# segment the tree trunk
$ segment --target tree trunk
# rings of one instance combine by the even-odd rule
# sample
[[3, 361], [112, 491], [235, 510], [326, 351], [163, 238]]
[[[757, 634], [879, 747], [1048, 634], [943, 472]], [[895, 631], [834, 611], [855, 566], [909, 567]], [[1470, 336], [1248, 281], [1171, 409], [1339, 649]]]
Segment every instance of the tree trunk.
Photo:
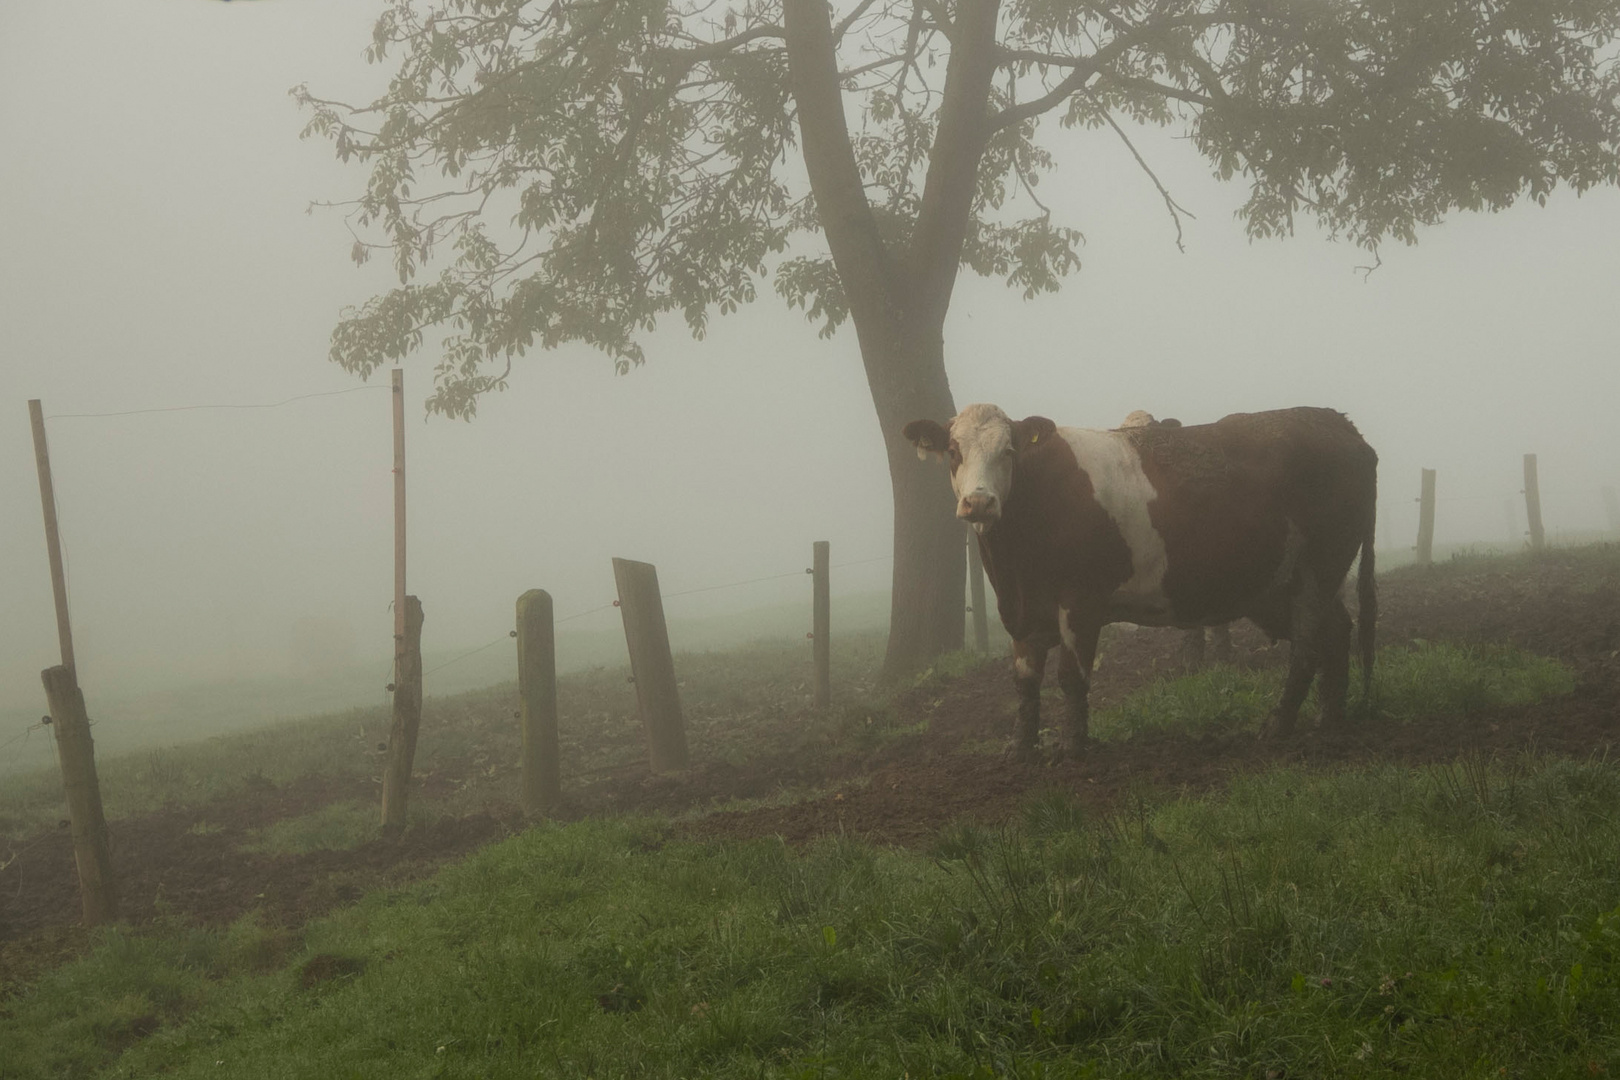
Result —
[[806, 169], [831, 255], [849, 304], [887, 452], [894, 498], [894, 560], [890, 634], [884, 666], [885, 678], [907, 676], [941, 652], [962, 648], [964, 636], [965, 554], [946, 471], [934, 462], [921, 462], [901, 431], [913, 419], [948, 420], [955, 412], [944, 367], [942, 332], [974, 196], [974, 179], [987, 136], [986, 111], [994, 54], [998, 0], [958, 0], [937, 134], [910, 250], [898, 258], [881, 239], [849, 137], [829, 8], [824, 0], [783, 0], [785, 41]]
[[903, 330], [887, 337], [908, 355], [869, 355], [868, 334], [860, 334], [876, 415], [885, 439], [894, 503], [894, 551], [890, 628], [883, 670], [884, 678], [900, 678], [916, 672], [941, 653], [960, 649], [964, 646], [965, 554], [947, 470], [937, 460], [919, 461], [915, 448], [901, 435], [904, 424], [917, 419], [949, 420], [956, 412], [946, 376], [941, 331]]

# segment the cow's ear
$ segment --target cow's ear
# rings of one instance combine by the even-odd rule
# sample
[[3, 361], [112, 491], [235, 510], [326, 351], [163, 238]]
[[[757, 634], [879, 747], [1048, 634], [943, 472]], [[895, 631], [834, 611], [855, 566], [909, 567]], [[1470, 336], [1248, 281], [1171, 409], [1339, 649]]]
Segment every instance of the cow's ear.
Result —
[[1055, 433], [1056, 427], [1054, 422], [1044, 417], [1030, 416], [1021, 421], [1016, 421], [1012, 423], [1014, 448], [1020, 452], [1033, 446], [1038, 446], [1041, 442], [1050, 438]]
[[943, 454], [948, 445], [948, 435], [944, 427], [936, 421], [924, 419], [910, 422], [903, 428], [903, 434], [917, 449], [919, 458], [925, 461], [930, 453]]

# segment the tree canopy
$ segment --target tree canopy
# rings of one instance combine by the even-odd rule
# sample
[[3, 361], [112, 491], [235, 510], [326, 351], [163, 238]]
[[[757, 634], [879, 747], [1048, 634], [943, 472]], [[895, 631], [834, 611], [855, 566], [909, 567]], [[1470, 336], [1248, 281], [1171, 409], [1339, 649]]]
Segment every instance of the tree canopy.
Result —
[[[823, 228], [798, 150], [782, 0], [556, 0], [547, 4], [509, 0], [393, 0], [377, 21], [368, 59], [398, 63], [386, 94], [357, 107], [294, 91], [311, 112], [307, 132], [332, 138], [339, 158], [364, 162], [370, 177], [354, 208], [356, 261], [388, 248], [402, 285], [347, 314], [333, 336], [333, 359], [360, 374], [409, 354], [434, 327], [448, 331], [431, 406], [454, 416], [471, 416], [480, 393], [504, 385], [513, 355], [579, 341], [603, 350], [622, 369], [644, 360], [642, 335], [671, 312], [701, 337], [711, 317], [752, 301], [764, 280], [831, 332], [850, 314], [844, 285], [820, 242], [800, 238]], [[1459, 209], [1498, 209], [1525, 195], [1542, 200], [1561, 181], [1579, 190], [1618, 179], [1620, 127], [1613, 45], [1620, 6], [1606, 0], [1128, 0], [1018, 0], [1001, 5], [945, 0], [864, 0], [834, 7], [833, 40], [854, 158], [882, 243], [892, 259], [927, 261], [928, 173], [940, 139], [948, 58], [972, 46], [970, 18], [993, 18], [988, 95], [966, 107], [978, 151], [959, 263], [1035, 295], [1077, 267], [1078, 232], [1050, 216], [1036, 194], [1052, 163], [1041, 122], [1095, 127], [1121, 120], [1183, 128], [1219, 176], [1248, 185], [1240, 217], [1252, 236], [1289, 235], [1302, 215], [1370, 250], [1389, 238], [1412, 242], [1419, 228]], [[440, 248], [449, 256], [433, 275], [420, 274]]]

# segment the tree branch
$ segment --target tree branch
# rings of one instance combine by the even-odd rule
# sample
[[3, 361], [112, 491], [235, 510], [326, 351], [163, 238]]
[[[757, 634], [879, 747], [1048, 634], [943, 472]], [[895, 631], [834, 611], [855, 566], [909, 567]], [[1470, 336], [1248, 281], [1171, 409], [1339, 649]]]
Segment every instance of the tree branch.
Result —
[[782, 0], [790, 78], [800, 132], [803, 157], [822, 227], [852, 310], [867, 307], [869, 314], [878, 314], [872, 305], [887, 305], [890, 256], [882, 240], [862, 179], [847, 126], [828, 5], [822, 0]]
[[[1176, 229], [1176, 244], [1178, 251], [1185, 253], [1180, 215], [1184, 214], [1189, 218], [1196, 220], [1195, 215], [1177, 204], [1166, 188], [1143, 158], [1128, 136], [1113, 118], [1110, 112], [1099, 105], [1099, 110], [1106, 121], [1130, 151], [1139, 166], [1152, 181], [1163, 199]], [[1089, 90], [1084, 92], [1095, 101]]]
[[941, 324], [958, 268], [974, 197], [978, 166], [990, 132], [986, 126], [985, 106], [996, 67], [996, 31], [999, 12], [999, 0], [958, 0], [936, 133], [931, 151], [909, 257], [923, 304], [938, 308], [939, 319], [929, 324]]

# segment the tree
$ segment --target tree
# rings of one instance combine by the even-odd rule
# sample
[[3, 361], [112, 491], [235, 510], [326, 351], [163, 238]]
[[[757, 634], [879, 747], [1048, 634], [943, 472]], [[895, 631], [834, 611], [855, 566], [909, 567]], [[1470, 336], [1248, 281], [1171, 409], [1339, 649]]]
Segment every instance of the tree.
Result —
[[[1127, 133], [1118, 120], [1181, 127], [1222, 179], [1242, 178], [1250, 190], [1240, 216], [1253, 237], [1291, 235], [1300, 214], [1373, 252], [1456, 210], [1500, 209], [1525, 196], [1541, 201], [1561, 182], [1579, 190], [1616, 182], [1620, 164], [1620, 84], [1612, 58], [1620, 0], [870, 0], [664, 0], [404, 0], [393, 0], [376, 24], [369, 60], [400, 54], [388, 92], [363, 108], [293, 92], [313, 112], [305, 132], [333, 139], [338, 156], [370, 167], [365, 191], [353, 204], [356, 261], [389, 248], [401, 285], [347, 313], [333, 333], [332, 359], [362, 376], [435, 340], [443, 344], [430, 409], [470, 418], [481, 394], [506, 386], [514, 356], [574, 341], [594, 345], [624, 370], [644, 361], [638, 338], [674, 312], [701, 338], [711, 317], [752, 301], [763, 279], [829, 333], [853, 321], [887, 451], [896, 509], [893, 606], [886, 669], [899, 674], [962, 642], [963, 545], [942, 471], [921, 466], [900, 430], [906, 420], [955, 414], [944, 365], [943, 325], [959, 267], [1003, 278], [1027, 297], [1053, 290], [1077, 265], [1078, 232], [1054, 220], [1035, 193], [1051, 166], [1042, 119]], [[444, 248], [436, 276], [422, 273]]]

